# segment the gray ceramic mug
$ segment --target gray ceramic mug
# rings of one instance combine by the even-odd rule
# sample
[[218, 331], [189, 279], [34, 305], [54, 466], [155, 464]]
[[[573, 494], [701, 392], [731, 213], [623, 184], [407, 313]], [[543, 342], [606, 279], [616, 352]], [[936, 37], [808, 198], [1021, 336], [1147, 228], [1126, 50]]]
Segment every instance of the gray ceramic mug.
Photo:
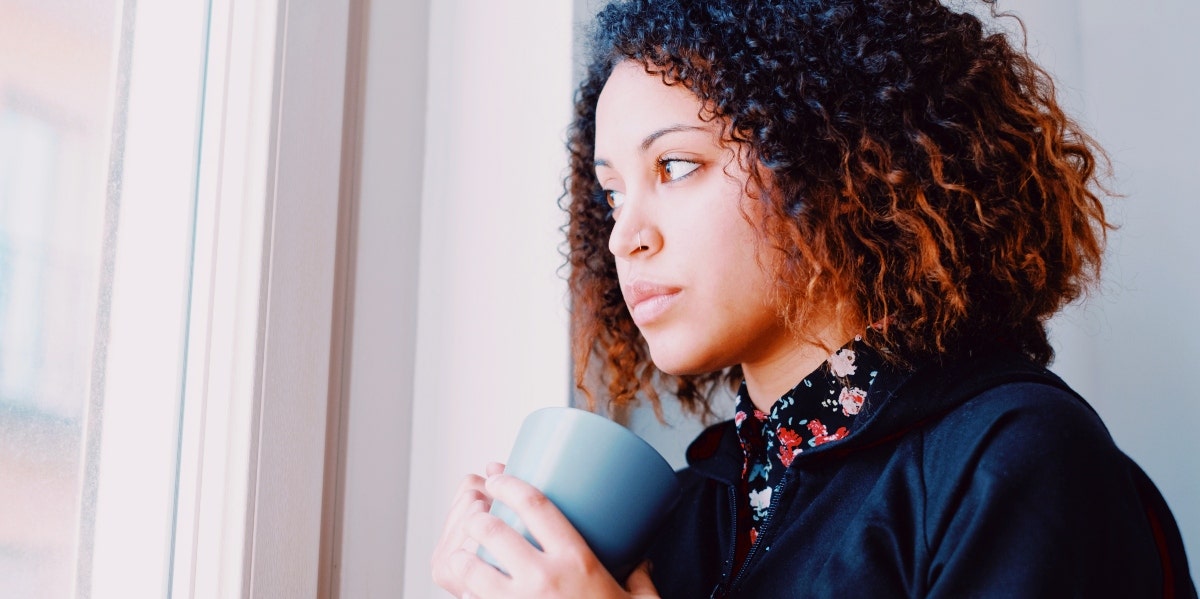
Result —
[[[582, 410], [564, 407], [540, 409], [530, 414], [521, 425], [504, 472], [537, 487], [561, 511], [616, 580], [623, 582], [642, 559], [653, 535], [680, 497], [680, 489], [675, 472], [656, 450], [631, 431], [601, 416]], [[494, 502], [490, 512], [510, 525], [536, 546], [540, 546], [514, 512], [500, 502]], [[503, 571], [503, 566], [481, 546], [477, 555]]]

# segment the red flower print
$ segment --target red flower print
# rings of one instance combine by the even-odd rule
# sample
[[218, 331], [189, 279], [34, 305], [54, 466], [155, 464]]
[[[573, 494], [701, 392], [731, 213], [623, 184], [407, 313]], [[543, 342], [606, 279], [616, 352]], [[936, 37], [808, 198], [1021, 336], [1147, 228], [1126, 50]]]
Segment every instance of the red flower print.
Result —
[[845, 427], [840, 427], [834, 434], [829, 434], [826, 427], [815, 419], [810, 422], [808, 426], [814, 437], [810, 443], [814, 446], [818, 446], [828, 442], [840, 440], [848, 435], [848, 429]]
[[803, 440], [800, 435], [794, 431], [780, 426], [777, 430], [777, 437], [780, 443], [779, 452], [779, 459], [785, 468], [790, 466], [796, 454], [800, 452], [799, 448]]
[[779, 459], [785, 468], [790, 467], [796, 453], [794, 449], [783, 445], [781, 445], [779, 449]]
[[787, 428], [781, 427], [777, 431], [777, 436], [781, 444], [791, 447], [795, 447], [801, 443], [802, 439], [799, 434]]
[[750, 528], [750, 542], [752, 546], [757, 540], [758, 533], [756, 528]]
[[814, 419], [808, 422], [808, 428], [813, 435], [818, 437], [827, 435], [828, 433], [827, 428], [818, 419]]
[[746, 413], [741, 411], [737, 411], [734, 417], [735, 425], [740, 426], [744, 422], [747, 417]]

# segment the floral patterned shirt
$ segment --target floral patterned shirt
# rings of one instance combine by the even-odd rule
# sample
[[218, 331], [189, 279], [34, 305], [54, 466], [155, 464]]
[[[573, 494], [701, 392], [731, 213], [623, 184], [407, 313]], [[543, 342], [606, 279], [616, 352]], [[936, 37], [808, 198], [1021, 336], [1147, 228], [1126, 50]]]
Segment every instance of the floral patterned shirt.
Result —
[[805, 450], [845, 438], [883, 363], [880, 356], [861, 342], [861, 336], [830, 357], [823, 365], [803, 379], [799, 384], [774, 403], [769, 414], [755, 408], [743, 382], [738, 393], [734, 419], [744, 457], [738, 512], [737, 563], [741, 563], [757, 539], [759, 529], [769, 516], [772, 496], [793, 459]]

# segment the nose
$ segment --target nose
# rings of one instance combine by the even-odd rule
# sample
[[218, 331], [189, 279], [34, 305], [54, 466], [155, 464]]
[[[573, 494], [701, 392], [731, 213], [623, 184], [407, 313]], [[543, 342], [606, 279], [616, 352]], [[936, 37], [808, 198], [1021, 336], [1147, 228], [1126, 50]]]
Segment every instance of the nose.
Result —
[[661, 231], [636, 207], [636, 202], [627, 200], [614, 224], [609, 240], [609, 250], [615, 257], [628, 260], [639, 256], [647, 257], [656, 253], [661, 249], [663, 242]]

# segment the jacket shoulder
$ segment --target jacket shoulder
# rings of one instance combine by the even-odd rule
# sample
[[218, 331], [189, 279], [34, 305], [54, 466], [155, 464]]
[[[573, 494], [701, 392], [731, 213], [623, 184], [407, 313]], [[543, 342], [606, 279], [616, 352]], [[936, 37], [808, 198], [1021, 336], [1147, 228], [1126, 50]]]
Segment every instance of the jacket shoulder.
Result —
[[985, 441], [1014, 449], [1025, 447], [1039, 454], [1045, 450], [1075, 447], [1089, 451], [1115, 446], [1106, 426], [1093, 408], [1079, 396], [1063, 387], [1036, 381], [1006, 383], [983, 390], [959, 404], [930, 426], [928, 436], [932, 439], [944, 439], [950, 442]]
[[1052, 593], [1117, 591], [1126, 597], [1153, 594], [1169, 585], [1170, 571], [1187, 563], [1182, 550], [1162, 552], [1165, 540], [1161, 530], [1178, 530], [1164, 503], [1158, 510], [1147, 502], [1158, 493], [1134, 463], [1118, 449], [1096, 412], [1072, 391], [1053, 384], [1029, 381], [1002, 384], [973, 395], [920, 433], [921, 475], [925, 495], [924, 542], [930, 558], [931, 589], [964, 593], [982, 580], [990, 580], [988, 587], [1006, 592], [1036, 589]]

